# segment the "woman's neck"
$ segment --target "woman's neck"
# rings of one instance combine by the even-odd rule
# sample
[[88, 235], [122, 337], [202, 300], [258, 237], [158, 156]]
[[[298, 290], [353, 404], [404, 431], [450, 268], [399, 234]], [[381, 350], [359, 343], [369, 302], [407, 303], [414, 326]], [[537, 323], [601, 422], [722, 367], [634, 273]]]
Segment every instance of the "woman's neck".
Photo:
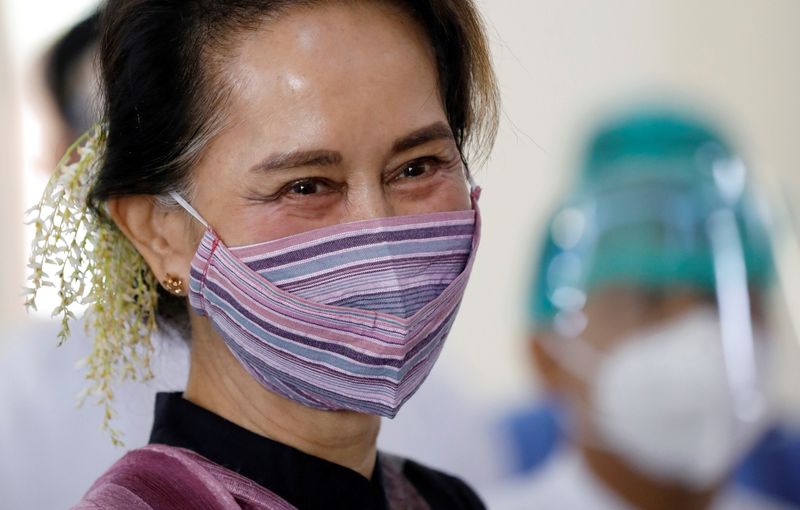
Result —
[[215, 331], [208, 329], [202, 324], [193, 324], [193, 332], [189, 378], [184, 398], [252, 432], [295, 448], [303, 452], [352, 469], [370, 479], [375, 466], [377, 449], [376, 445], [380, 424], [380, 417], [347, 411], [321, 411], [304, 406], [265, 389], [242, 367]]

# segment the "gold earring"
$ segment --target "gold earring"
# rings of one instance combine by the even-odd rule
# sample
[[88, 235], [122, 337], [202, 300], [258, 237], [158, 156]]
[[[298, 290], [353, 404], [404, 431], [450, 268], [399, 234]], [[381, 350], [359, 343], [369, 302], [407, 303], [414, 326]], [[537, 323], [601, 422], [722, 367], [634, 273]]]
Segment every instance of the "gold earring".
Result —
[[168, 291], [174, 295], [179, 296], [183, 296], [185, 292], [183, 286], [184, 283], [182, 279], [174, 276], [168, 273], [165, 278], [162, 282], [162, 284], [166, 289]]

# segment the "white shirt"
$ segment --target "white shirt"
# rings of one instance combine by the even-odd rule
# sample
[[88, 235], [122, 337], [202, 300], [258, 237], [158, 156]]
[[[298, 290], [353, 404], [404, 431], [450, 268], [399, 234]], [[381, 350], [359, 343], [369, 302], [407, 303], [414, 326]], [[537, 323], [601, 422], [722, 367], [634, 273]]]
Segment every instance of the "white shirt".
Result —
[[[500, 487], [496, 487], [484, 494], [488, 508], [495, 510], [633, 510], [632, 506], [623, 500], [594, 476], [582, 457], [576, 450], [565, 448], [555, 454], [545, 466], [525, 477]], [[751, 492], [736, 488], [731, 488], [722, 492], [713, 503], [709, 510], [789, 510], [789, 507]]]

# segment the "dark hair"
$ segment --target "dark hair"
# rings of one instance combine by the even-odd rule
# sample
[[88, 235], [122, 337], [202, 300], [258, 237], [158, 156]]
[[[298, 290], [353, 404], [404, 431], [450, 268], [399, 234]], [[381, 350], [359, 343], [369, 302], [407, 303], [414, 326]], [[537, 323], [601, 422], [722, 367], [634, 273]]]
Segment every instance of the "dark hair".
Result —
[[[189, 171], [219, 127], [227, 92], [219, 75], [222, 60], [238, 32], [254, 29], [292, 8], [317, 4], [322, 0], [108, 0], [104, 7], [101, 25], [102, 39], [100, 53], [107, 139], [104, 160], [88, 200], [95, 207], [112, 197], [128, 195], [163, 195], [171, 191], [187, 191]], [[382, 0], [402, 7], [420, 23], [428, 37], [437, 63], [441, 96], [450, 125], [462, 155], [467, 147], [475, 149], [474, 154], [485, 154], [493, 142], [497, 127], [497, 91], [482, 23], [472, 0]], [[187, 317], [185, 301], [159, 288], [158, 315], [162, 324], [185, 328]]]

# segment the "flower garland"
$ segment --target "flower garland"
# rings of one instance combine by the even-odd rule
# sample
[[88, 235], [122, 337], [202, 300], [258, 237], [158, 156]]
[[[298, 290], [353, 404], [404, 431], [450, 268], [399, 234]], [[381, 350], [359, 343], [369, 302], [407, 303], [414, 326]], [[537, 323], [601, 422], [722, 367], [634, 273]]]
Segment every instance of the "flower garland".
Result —
[[113, 407], [115, 383], [127, 380], [145, 380], [151, 378], [150, 359], [153, 349], [151, 338], [156, 329], [157, 280], [142, 257], [101, 207], [92, 207], [88, 198], [101, 166], [106, 137], [105, 126], [96, 125], [81, 137], [69, 148], [46, 187], [39, 203], [28, 211], [35, 233], [28, 266], [31, 270], [25, 304], [28, 309], [36, 309], [36, 298], [44, 287], [57, 287], [60, 303], [51, 313], [62, 322], [57, 344], [62, 345], [70, 335], [70, 323], [75, 317], [75, 307], [87, 305], [85, 328], [94, 338], [92, 352], [82, 363], [85, 367], [88, 384], [79, 396], [79, 406], [89, 397], [95, 398], [104, 409], [102, 428], [110, 433], [114, 445], [122, 445], [121, 432], [110, 425], [116, 414]]

